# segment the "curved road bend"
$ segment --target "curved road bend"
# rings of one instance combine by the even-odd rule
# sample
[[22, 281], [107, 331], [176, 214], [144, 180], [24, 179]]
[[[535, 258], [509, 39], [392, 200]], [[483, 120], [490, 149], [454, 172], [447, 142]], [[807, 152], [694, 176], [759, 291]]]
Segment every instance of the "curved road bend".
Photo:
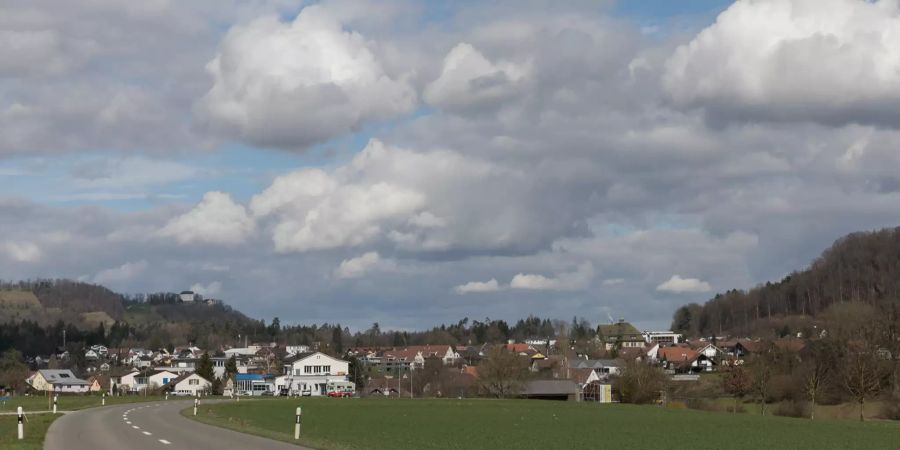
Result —
[[129, 404], [87, 409], [65, 414], [50, 425], [45, 441], [44, 450], [119, 450], [123, 449], [146, 450], [172, 450], [176, 449], [193, 450], [223, 450], [235, 448], [248, 449], [285, 449], [296, 450], [304, 448], [290, 444], [203, 424], [181, 416], [180, 411], [191, 406], [193, 401], [168, 401], [166, 402]]

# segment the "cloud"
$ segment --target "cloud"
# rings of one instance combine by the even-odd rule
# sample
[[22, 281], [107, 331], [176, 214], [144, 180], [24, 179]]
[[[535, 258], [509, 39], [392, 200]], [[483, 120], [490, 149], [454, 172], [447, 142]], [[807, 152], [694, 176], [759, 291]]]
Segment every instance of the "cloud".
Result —
[[368, 121], [388, 119], [412, 111], [417, 102], [415, 89], [401, 76], [390, 76], [372, 48], [375, 44], [357, 32], [348, 30], [323, 6], [314, 5], [303, 8], [292, 23], [284, 23], [274, 17], [260, 18], [248, 24], [232, 28], [222, 42], [218, 55], [206, 66], [214, 84], [196, 107], [199, 120], [214, 131], [259, 145], [295, 149], [301, 149], [357, 129]]
[[623, 284], [626, 280], [622, 278], [612, 278], [610, 279], [606, 279], [601, 282], [605, 286], [613, 286]]
[[198, 170], [193, 167], [178, 162], [135, 156], [116, 159], [90, 159], [77, 163], [70, 171], [70, 175], [74, 178], [76, 187], [83, 189], [108, 189], [112, 188], [125, 189], [156, 185], [165, 185], [189, 179], [199, 174]]
[[520, 273], [514, 276], [510, 283], [511, 289], [544, 290], [557, 290], [562, 291], [586, 289], [593, 278], [594, 274], [594, 268], [592, 262], [588, 261], [578, 266], [577, 270], [573, 272], [561, 273], [553, 277], [548, 277], [538, 274], [526, 274]]
[[516, 64], [504, 61], [490, 62], [478, 49], [467, 43], [459, 43], [445, 56], [441, 75], [424, 89], [424, 98], [428, 103], [449, 110], [469, 110], [479, 107], [494, 108], [515, 94], [521, 85], [529, 70], [526, 64]]
[[231, 245], [242, 243], [248, 239], [255, 231], [255, 221], [248, 215], [244, 206], [234, 202], [229, 194], [214, 191], [206, 193], [200, 203], [188, 212], [169, 220], [157, 233], [160, 236], [173, 238], [180, 243], [197, 243]]
[[702, 293], [709, 292], [711, 288], [710, 284], [695, 278], [683, 278], [676, 274], [666, 281], [656, 287], [656, 291], [676, 293]]
[[394, 267], [394, 262], [382, 259], [377, 252], [368, 252], [360, 256], [343, 260], [335, 270], [334, 273], [335, 277], [341, 279], [347, 279], [358, 278], [374, 270], [383, 270]]
[[190, 290], [203, 296], [208, 298], [213, 297], [220, 294], [222, 287], [222, 283], [218, 281], [214, 281], [204, 285], [200, 283], [196, 283], [191, 286]]
[[453, 289], [457, 294], [462, 295], [470, 293], [480, 293], [495, 292], [500, 290], [503, 288], [498, 284], [497, 280], [492, 278], [491, 280], [485, 282], [473, 281], [457, 286]]
[[149, 266], [146, 260], [131, 262], [127, 262], [117, 267], [102, 270], [94, 276], [93, 281], [99, 284], [110, 284], [119, 285], [123, 283], [131, 281], [136, 277], [145, 272]]
[[0, 247], [8, 257], [17, 262], [36, 262], [42, 258], [42, 252], [39, 246], [32, 242], [24, 241], [6, 241]]
[[742, 0], [734, 3], [690, 42], [678, 48], [666, 64], [663, 82], [670, 97], [678, 106], [705, 108], [712, 119], [739, 121], [743, 119], [813, 121], [828, 124], [862, 123], [900, 127], [900, 120], [894, 113], [900, 105], [900, 44], [900, 5], [893, 1], [825, 0]]

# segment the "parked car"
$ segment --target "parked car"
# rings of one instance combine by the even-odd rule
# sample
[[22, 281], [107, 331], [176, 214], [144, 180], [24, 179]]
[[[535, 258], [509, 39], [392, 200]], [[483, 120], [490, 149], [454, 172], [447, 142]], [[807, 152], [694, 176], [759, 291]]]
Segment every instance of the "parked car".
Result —
[[327, 393], [328, 398], [329, 397], [333, 397], [344, 398], [351, 397], [353, 396], [353, 392], [349, 391], [331, 391]]

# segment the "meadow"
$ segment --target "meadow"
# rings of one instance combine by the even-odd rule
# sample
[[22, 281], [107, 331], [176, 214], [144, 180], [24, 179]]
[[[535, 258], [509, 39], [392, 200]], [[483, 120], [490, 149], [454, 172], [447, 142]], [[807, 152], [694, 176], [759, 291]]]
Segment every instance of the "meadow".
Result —
[[[0, 413], [15, 413], [18, 406], [22, 406], [27, 418], [25, 426], [25, 439], [20, 442], [17, 438], [17, 415], [0, 415], [0, 449], [35, 450], [43, 448], [44, 437], [51, 423], [62, 414], [36, 414], [39, 412], [48, 411], [48, 400], [46, 396], [18, 396], [0, 402]], [[102, 400], [100, 395], [80, 396], [60, 395], [58, 403], [58, 411], [71, 411], [101, 406]], [[123, 396], [121, 397], [106, 397], [106, 405], [161, 400], [161, 396]]]
[[[780, 448], [803, 449], [896, 449], [900, 440], [900, 424], [889, 422], [857, 422], [842, 420], [811, 420], [744, 414], [732, 414], [645, 406], [521, 400], [451, 399], [357, 399], [302, 398], [241, 401], [202, 406], [196, 419], [206, 423], [322, 449], [456, 449], [489, 448], [497, 449], [596, 448], [612, 446], [619, 449], [644, 448], [737, 449]], [[294, 411], [297, 406], [303, 406], [303, 426], [301, 441], [293, 441]]]

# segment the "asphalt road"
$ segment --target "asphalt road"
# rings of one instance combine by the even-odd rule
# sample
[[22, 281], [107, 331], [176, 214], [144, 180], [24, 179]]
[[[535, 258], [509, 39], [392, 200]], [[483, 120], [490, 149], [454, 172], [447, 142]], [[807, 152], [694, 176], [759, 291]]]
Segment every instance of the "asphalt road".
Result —
[[203, 424], [181, 416], [179, 411], [193, 405], [193, 400], [130, 404], [87, 409], [65, 414], [50, 425], [45, 441], [44, 450], [119, 450], [123, 449], [146, 450], [158, 450], [181, 449], [187, 450], [268, 449], [304, 449], [297, 446]]

